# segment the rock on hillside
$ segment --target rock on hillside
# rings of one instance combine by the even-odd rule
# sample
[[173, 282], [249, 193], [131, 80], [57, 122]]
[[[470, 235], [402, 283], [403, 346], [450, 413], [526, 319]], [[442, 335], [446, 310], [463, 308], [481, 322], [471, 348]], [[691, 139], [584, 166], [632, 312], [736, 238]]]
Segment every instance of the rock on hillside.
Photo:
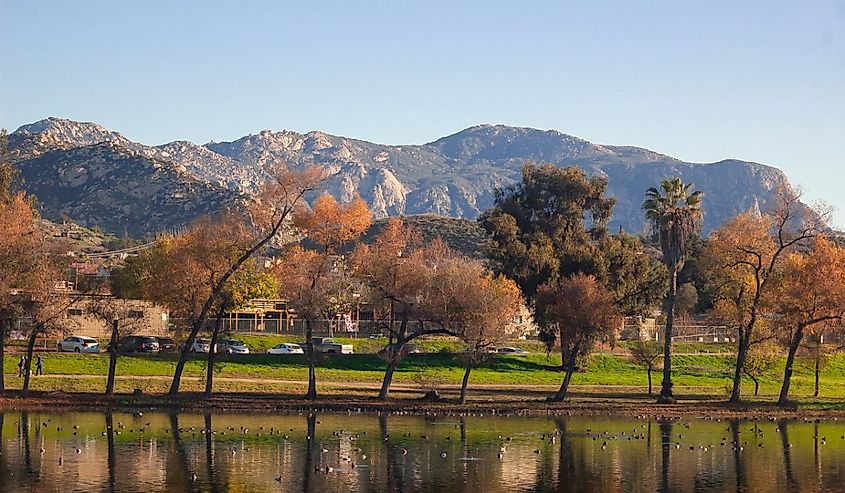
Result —
[[196, 180], [188, 174], [178, 172], [171, 163], [145, 157], [110, 142], [66, 150], [54, 150], [41, 153], [36, 157], [18, 163], [26, 188], [36, 196], [45, 217], [56, 220], [66, 217], [84, 226], [98, 226], [106, 231], [122, 233], [124, 230], [137, 237], [152, 235], [160, 231], [179, 228], [202, 214], [218, 210], [235, 199], [231, 191]]

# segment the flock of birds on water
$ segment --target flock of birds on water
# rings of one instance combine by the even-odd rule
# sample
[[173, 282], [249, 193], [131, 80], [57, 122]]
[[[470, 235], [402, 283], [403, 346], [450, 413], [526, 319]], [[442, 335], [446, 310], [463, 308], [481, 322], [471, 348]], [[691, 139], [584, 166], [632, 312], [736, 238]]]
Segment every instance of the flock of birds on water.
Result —
[[[605, 451], [612, 441], [633, 441], [646, 440], [646, 422], [629, 431], [594, 431], [591, 427], [579, 432], [563, 432], [570, 438], [586, 438], [596, 442], [601, 441], [600, 450]], [[361, 447], [351, 449], [357, 454], [357, 459], [350, 455], [338, 455], [338, 461], [334, 467], [328, 463], [327, 456], [332, 451], [320, 445], [320, 464], [314, 466], [314, 472], [327, 474], [340, 470], [342, 464], [348, 470], [353, 470], [368, 458]], [[423, 415], [433, 418], [455, 418], [495, 416], [502, 417], [521, 417], [522, 413], [486, 413], [392, 411], [378, 414], [417, 416]], [[250, 428], [243, 426], [237, 428], [229, 426], [219, 430], [191, 427], [178, 427], [178, 433], [193, 436], [210, 434], [215, 436], [238, 435], [242, 437], [250, 434]], [[685, 433], [673, 433], [677, 438], [672, 442], [672, 436], [660, 436], [661, 446], [705, 452], [714, 448], [713, 442], [693, 444], [682, 442], [689, 437]], [[738, 439], [743, 429], [726, 426], [717, 446], [730, 448], [733, 452], [742, 452], [749, 444], [749, 440]], [[143, 435], [153, 426], [150, 421], [136, 428], [130, 428], [118, 421], [113, 428], [107, 425], [101, 436], [107, 437], [110, 430], [115, 436], [124, 433]], [[691, 423], [679, 416], [637, 415], [636, 419], [650, 422], [679, 424], [683, 429], [690, 430]], [[755, 438], [763, 438], [765, 432], [758, 426], [761, 421], [778, 422], [781, 418], [773, 416], [755, 416], [742, 421], [749, 424], [753, 426], [745, 431]], [[287, 443], [295, 428], [285, 431], [272, 427], [259, 426], [254, 436], [277, 436]], [[350, 433], [342, 428], [331, 433], [338, 440], [346, 439], [354, 443], [368, 432]], [[560, 428], [547, 433], [528, 432], [539, 435], [541, 441], [554, 445], [562, 435]], [[501, 442], [496, 458], [503, 461], [513, 437], [498, 435], [497, 439]], [[415, 435], [409, 432], [401, 434], [402, 442], [410, 442], [416, 439], [423, 441], [432, 440], [427, 434]], [[316, 413], [338, 414], [330, 410], [315, 410], [307, 416], [314, 421], [315, 425], [322, 425], [321, 421], [316, 419]], [[805, 417], [801, 419], [804, 423], [819, 423], [825, 421], [838, 421], [836, 417], [826, 419]], [[396, 447], [397, 453], [406, 456], [414, 446], [409, 443]], [[704, 421], [727, 422], [731, 419], [704, 415], [697, 418]], [[465, 456], [457, 459], [463, 461], [483, 460], [479, 457]], [[827, 445], [827, 436], [813, 437], [822, 445]], [[72, 435], [76, 436], [81, 429], [79, 425], [72, 424]], [[439, 453], [440, 459], [447, 459], [449, 455], [445, 449]], [[381, 437], [382, 442], [390, 441], [390, 435], [384, 432]], [[137, 411], [131, 414], [137, 419], [143, 418], [143, 412]], [[228, 449], [233, 457], [239, 452], [235, 446]], [[197, 473], [191, 473], [190, 480], [195, 483], [198, 479]], [[66, 463], [61, 454], [57, 460], [58, 466]], [[47, 428], [51, 419], [39, 423], [41, 427]], [[758, 448], [763, 448], [765, 443], [752, 440]], [[83, 454], [82, 448], [74, 448], [75, 455]], [[557, 416], [572, 416], [571, 412], [553, 414]], [[310, 444], [314, 438], [306, 433], [305, 439]], [[533, 448], [533, 454], [542, 454], [541, 448]], [[444, 440], [452, 442], [452, 436], [447, 435]], [[275, 480], [280, 483], [284, 478], [278, 475]], [[248, 452], [250, 448], [242, 447], [240, 452]], [[56, 432], [62, 432], [63, 428], [57, 425]], [[170, 429], [164, 429], [165, 434], [171, 434]], [[793, 443], [783, 443], [790, 449]], [[43, 447], [39, 450], [42, 455], [46, 452]], [[367, 414], [362, 410], [358, 410], [357, 414]], [[782, 431], [778, 425], [774, 432]], [[845, 441], [845, 435], [840, 435], [840, 439]], [[459, 429], [461, 424], [456, 424], [454, 428]], [[356, 414], [352, 409], [347, 414]]]

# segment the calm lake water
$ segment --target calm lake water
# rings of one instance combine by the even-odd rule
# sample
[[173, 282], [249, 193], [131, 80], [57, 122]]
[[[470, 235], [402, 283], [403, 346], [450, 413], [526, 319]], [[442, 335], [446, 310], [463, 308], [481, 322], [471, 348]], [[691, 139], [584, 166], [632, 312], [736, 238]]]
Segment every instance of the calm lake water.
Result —
[[706, 419], [687, 419], [665, 422], [627, 418], [563, 417], [559, 418], [420, 416], [356, 414], [289, 415], [125, 413], [57, 413], [0, 411], [0, 491], [113, 491], [124, 492], [235, 491], [239, 492], [418, 491], [488, 492], [505, 491], [698, 492], [845, 491], [845, 423], [833, 421], [721, 421]]

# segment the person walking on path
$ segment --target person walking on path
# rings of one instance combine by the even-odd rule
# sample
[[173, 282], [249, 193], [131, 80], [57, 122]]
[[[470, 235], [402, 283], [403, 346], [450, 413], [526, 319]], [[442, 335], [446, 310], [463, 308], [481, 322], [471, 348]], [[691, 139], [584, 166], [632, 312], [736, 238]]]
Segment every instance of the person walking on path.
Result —
[[43, 360], [41, 354], [37, 355], [36, 364], [36, 369], [35, 374], [36, 376], [41, 375], [43, 375]]
[[18, 377], [22, 377], [25, 365], [25, 356], [21, 356], [18, 366], [19, 371], [18, 372]]

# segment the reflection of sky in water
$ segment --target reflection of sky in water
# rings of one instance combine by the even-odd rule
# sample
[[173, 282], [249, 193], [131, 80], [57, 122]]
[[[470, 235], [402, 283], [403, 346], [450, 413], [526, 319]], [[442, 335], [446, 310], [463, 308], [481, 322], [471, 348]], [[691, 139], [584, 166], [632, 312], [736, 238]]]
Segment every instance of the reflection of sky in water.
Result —
[[[626, 418], [543, 418], [382, 416], [324, 414], [308, 419], [307, 415], [212, 415], [147, 413], [142, 415], [85, 413], [6, 412], [3, 417], [0, 463], [0, 491], [335, 491], [564, 491], [645, 492], [662, 491], [842, 491], [845, 476], [845, 424], [834, 422], [733, 422], [699, 419], [662, 423]], [[107, 433], [107, 420], [111, 419], [113, 434]]]

